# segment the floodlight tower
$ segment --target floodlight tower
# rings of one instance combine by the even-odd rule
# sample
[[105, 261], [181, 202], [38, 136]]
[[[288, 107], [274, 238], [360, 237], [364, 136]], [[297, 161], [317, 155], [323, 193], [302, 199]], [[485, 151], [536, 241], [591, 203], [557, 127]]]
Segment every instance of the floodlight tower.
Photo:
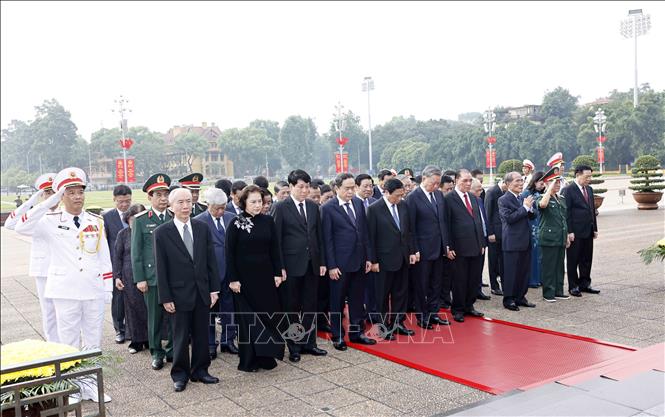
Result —
[[629, 11], [628, 18], [621, 21], [621, 34], [626, 38], [634, 38], [634, 96], [633, 94], [634, 107], [637, 107], [638, 103], [638, 81], [637, 58], [637, 37], [647, 34], [651, 27], [650, 15], [642, 13], [642, 9], [634, 9]]

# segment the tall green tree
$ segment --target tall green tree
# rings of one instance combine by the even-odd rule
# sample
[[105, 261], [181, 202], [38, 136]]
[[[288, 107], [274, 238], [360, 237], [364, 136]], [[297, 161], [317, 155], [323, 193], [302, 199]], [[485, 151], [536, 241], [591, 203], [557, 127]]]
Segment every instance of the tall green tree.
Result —
[[235, 172], [244, 175], [255, 175], [264, 169], [266, 158], [268, 158], [268, 164], [271, 175], [278, 168], [279, 158], [280, 153], [278, 143], [276, 139], [269, 137], [265, 129], [253, 127], [248, 127], [243, 129], [232, 128], [223, 131], [219, 139], [219, 146], [234, 162], [234, 166]]
[[313, 164], [313, 151], [317, 136], [317, 130], [315, 125], [311, 118], [304, 118], [300, 116], [291, 116], [286, 119], [280, 132], [280, 136], [279, 143], [282, 156], [292, 169], [298, 168], [307, 170], [311, 168]]
[[35, 155], [41, 155], [42, 159], [43, 170], [56, 172], [71, 164], [73, 153], [75, 149], [77, 136], [77, 128], [71, 119], [71, 114], [59, 103], [54, 99], [46, 100], [40, 105], [35, 107], [36, 113], [35, 120], [30, 124], [31, 132], [34, 136], [34, 141], [30, 149]]
[[192, 166], [194, 158], [204, 158], [206, 153], [209, 148], [208, 141], [202, 136], [194, 132], [189, 132], [175, 137], [174, 148], [176, 152], [181, 154], [188, 167], [189, 171], [187, 172], [192, 172]]

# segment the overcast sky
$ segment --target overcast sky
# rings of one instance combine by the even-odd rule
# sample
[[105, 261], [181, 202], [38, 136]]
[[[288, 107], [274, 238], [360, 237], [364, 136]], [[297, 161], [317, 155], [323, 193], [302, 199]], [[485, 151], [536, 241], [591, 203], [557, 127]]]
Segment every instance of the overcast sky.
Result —
[[376, 85], [371, 97], [372, 125], [384, 123], [397, 115], [456, 120], [459, 113], [484, 110], [495, 105], [514, 106], [541, 102], [544, 92], [564, 85], [584, 103], [606, 95], [612, 89], [627, 90], [633, 86], [633, 42], [622, 37], [618, 30], [629, 9], [641, 7], [652, 16], [652, 30], [638, 40], [639, 81], [659, 90], [665, 89], [665, 2], [474, 2], [464, 3], [438, 2], [265, 2], [193, 2], [1, 2], [1, 124], [4, 129], [12, 119], [29, 120], [34, 117], [34, 106], [54, 97], [70, 111], [81, 135], [88, 140], [93, 130], [118, 126], [117, 116], [110, 111], [120, 93], [131, 99], [129, 125], [142, 125], [164, 132], [174, 125], [214, 122], [222, 128], [246, 126], [252, 119], [263, 118], [281, 122], [291, 114], [313, 117], [320, 131], [327, 131], [337, 101], [361, 116], [361, 122], [367, 127], [367, 95], [360, 90], [364, 76], [372, 76]]

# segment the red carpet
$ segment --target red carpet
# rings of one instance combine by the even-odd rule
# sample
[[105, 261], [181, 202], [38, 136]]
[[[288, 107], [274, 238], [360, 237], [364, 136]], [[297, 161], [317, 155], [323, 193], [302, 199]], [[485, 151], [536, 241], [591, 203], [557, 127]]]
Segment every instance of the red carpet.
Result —
[[[371, 346], [349, 343], [349, 346], [394, 362], [494, 394], [499, 394], [516, 389], [530, 387], [553, 381], [579, 370], [609, 361], [636, 349], [588, 338], [487, 318], [466, 318], [464, 323], [453, 322], [449, 312], [443, 310], [439, 316], [448, 318], [452, 322], [452, 326], [434, 326], [433, 330], [425, 331], [417, 326], [412, 315], [407, 318], [406, 326], [417, 333], [413, 336], [397, 336], [397, 340], [389, 342], [381, 340]], [[329, 334], [319, 333], [320, 337], [329, 338]]]

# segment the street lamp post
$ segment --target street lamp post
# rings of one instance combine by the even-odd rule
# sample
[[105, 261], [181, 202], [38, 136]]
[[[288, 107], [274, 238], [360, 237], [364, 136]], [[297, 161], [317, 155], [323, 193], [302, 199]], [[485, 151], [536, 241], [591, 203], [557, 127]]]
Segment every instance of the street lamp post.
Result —
[[637, 37], [647, 34], [651, 27], [650, 15], [645, 15], [642, 13], [642, 9], [629, 10], [628, 18], [621, 21], [621, 34], [626, 38], [634, 38], [634, 93], [633, 95], [634, 107], [637, 107], [638, 103], [638, 82], [637, 59]]
[[492, 149], [494, 140], [493, 139], [493, 133], [495, 126], [496, 118], [496, 114], [490, 109], [488, 109], [483, 116], [484, 123], [483, 123], [485, 131], [487, 134], [487, 140], [489, 147], [489, 161], [490, 177], [489, 184], [490, 186], [494, 185], [493, 168], [493, 158]]
[[368, 119], [368, 131], [369, 153], [369, 171], [370, 175], [373, 174], [373, 169], [372, 146], [372, 131], [371, 124], [370, 101], [370, 91], [374, 89], [374, 82], [371, 77], [368, 76], [364, 78], [362, 85], [362, 91], [367, 93]]
[[335, 107], [337, 111], [337, 114], [335, 122], [335, 128], [339, 135], [338, 144], [339, 144], [339, 148], [340, 162], [341, 172], [345, 172], [344, 168], [343, 151], [344, 147], [342, 137], [342, 133], [345, 129], [346, 125], [346, 121], [343, 115], [343, 107], [339, 101]]
[[598, 136], [598, 146], [599, 148], [598, 155], [600, 170], [601, 175], [604, 170], [604, 155], [603, 144], [604, 138], [603, 138], [606, 128], [606, 124], [607, 118], [604, 113], [602, 109], [598, 108], [593, 119], [594, 123], [594, 128]]
[[[126, 137], [127, 129], [127, 121], [125, 118], [125, 112], [132, 112], [132, 110], [125, 107], [129, 100], [120, 95], [120, 98], [113, 101], [119, 106], [117, 111], [120, 115], [121, 139], [123, 142]], [[127, 165], [126, 147], [122, 146], [123, 153], [124, 181], [125, 184], [128, 184]], [[116, 112], [116, 110], [112, 108], [112, 112]]]

